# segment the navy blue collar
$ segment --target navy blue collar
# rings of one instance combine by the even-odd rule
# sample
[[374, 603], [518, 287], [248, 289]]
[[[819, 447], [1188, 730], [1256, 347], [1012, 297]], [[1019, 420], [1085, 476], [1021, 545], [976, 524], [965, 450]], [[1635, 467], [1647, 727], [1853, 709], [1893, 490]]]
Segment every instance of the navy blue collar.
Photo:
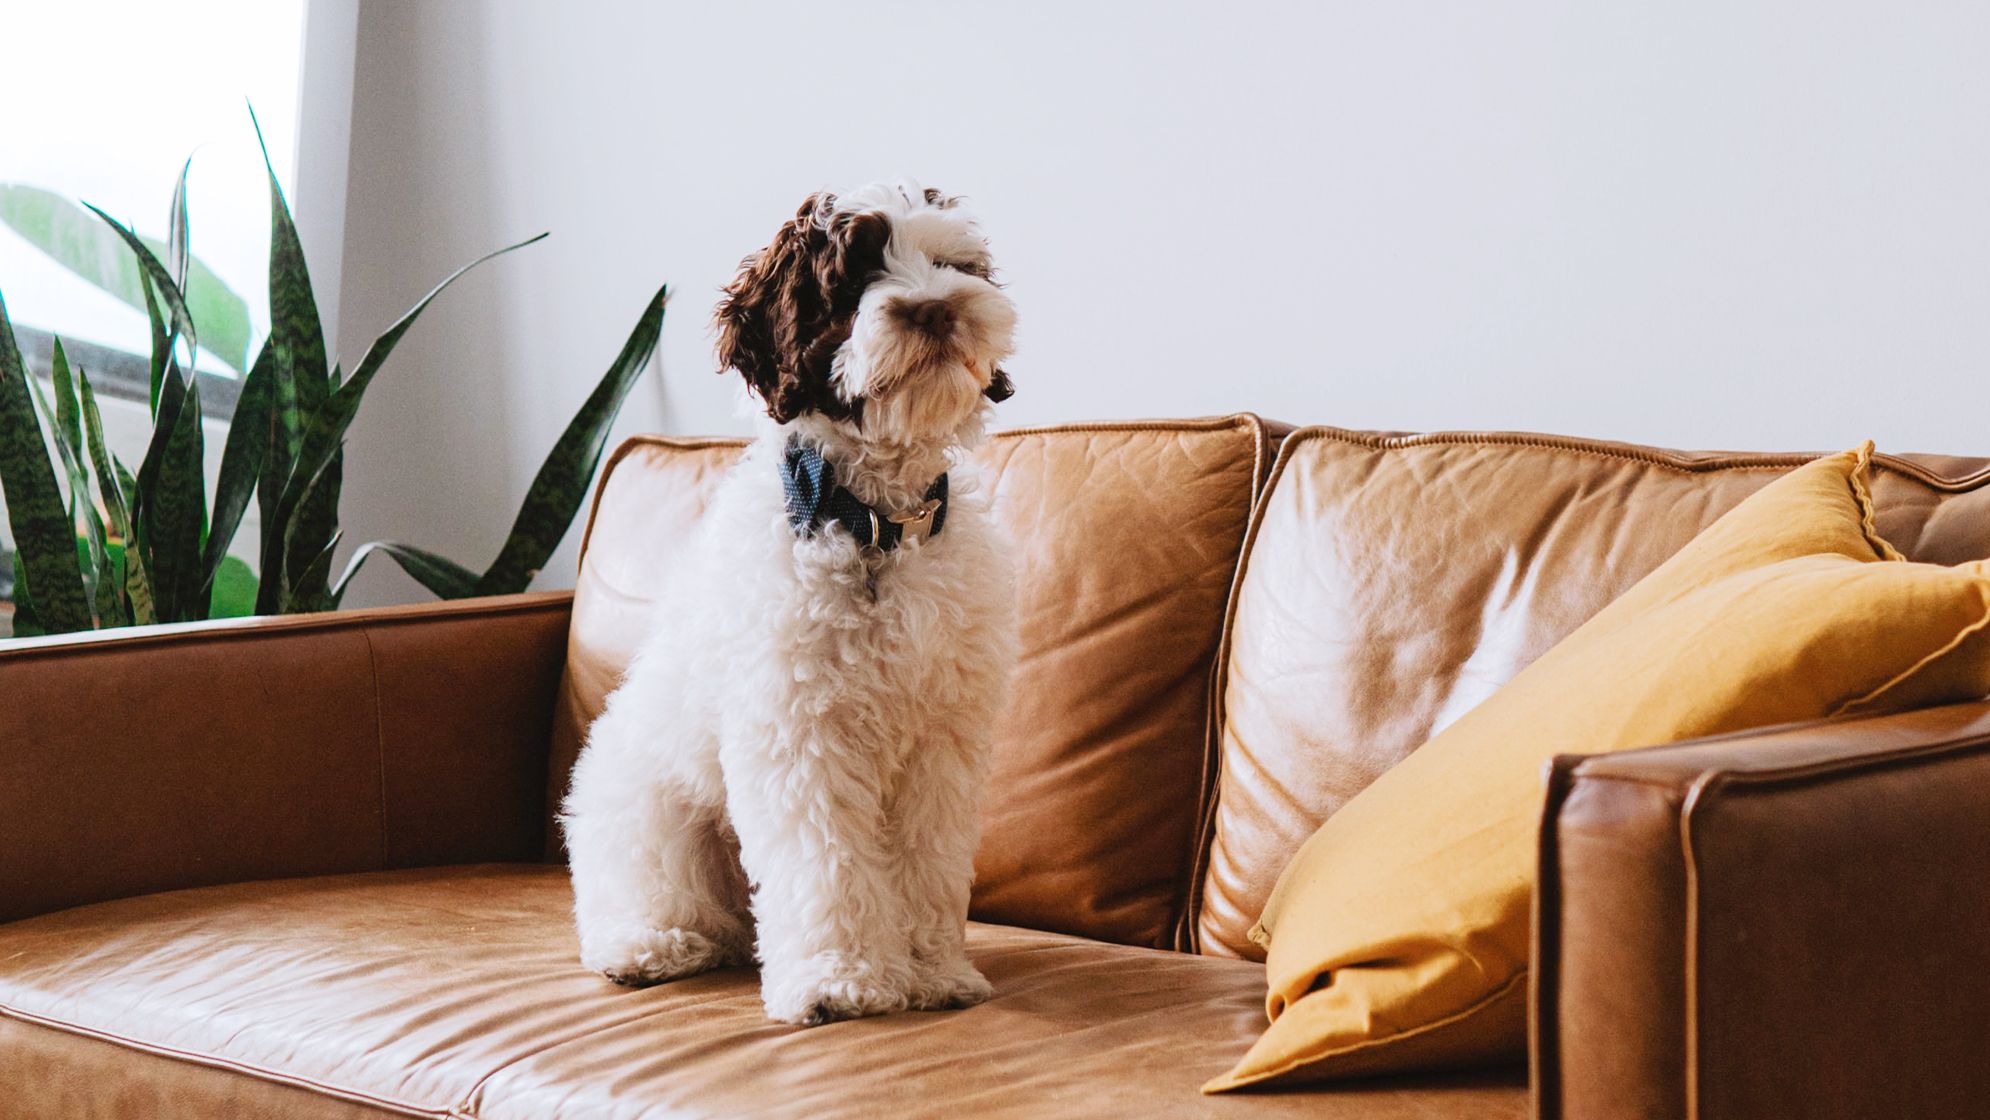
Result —
[[948, 475], [940, 474], [927, 490], [922, 508], [907, 513], [891, 514], [874, 509], [837, 483], [835, 469], [816, 448], [791, 436], [785, 451], [782, 472], [787, 519], [799, 537], [812, 538], [823, 525], [843, 525], [862, 548], [892, 551], [907, 535], [932, 537], [940, 534], [948, 508]]

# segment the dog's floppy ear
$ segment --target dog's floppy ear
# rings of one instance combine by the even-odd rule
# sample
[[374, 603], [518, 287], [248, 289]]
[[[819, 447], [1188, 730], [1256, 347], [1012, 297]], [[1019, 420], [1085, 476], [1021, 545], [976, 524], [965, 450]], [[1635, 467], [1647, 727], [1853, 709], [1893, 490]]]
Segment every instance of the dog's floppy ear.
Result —
[[1014, 395], [1015, 390], [1011, 380], [1004, 370], [997, 368], [993, 371], [989, 385], [984, 390], [984, 395], [992, 402], [999, 403], [1008, 399]]
[[852, 314], [870, 277], [884, 267], [884, 251], [891, 232], [890, 222], [883, 214], [873, 211], [837, 213], [829, 222], [824, 246], [817, 259], [817, 280], [833, 305]]
[[829, 379], [835, 353], [849, 337], [856, 310], [871, 276], [881, 268], [891, 226], [883, 215], [871, 212], [833, 213], [835, 195], [820, 192], [809, 197], [766, 249], [743, 262], [740, 273], [726, 289], [717, 311], [718, 354], [722, 367], [737, 370], [765, 403], [770, 417], [782, 424], [810, 410], [840, 419], [856, 416], [862, 405], [839, 397]]
[[810, 197], [767, 247], [743, 261], [739, 273], [726, 288], [716, 311], [718, 356], [722, 369], [736, 370], [765, 403], [770, 415], [784, 423], [800, 411], [789, 402], [790, 393], [784, 383], [793, 377], [793, 360], [783, 362], [783, 350], [792, 353], [798, 301], [811, 296], [814, 283], [810, 242], [816, 235], [816, 213], [830, 196], [819, 194]]

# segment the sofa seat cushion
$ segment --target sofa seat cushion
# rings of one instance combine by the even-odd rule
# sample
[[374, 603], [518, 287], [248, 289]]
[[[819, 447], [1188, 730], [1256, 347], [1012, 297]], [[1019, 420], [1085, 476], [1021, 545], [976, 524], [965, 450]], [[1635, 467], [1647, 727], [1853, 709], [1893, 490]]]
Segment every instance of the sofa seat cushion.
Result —
[[640, 991], [619, 990], [577, 967], [570, 924], [571, 896], [563, 868], [537, 865], [488, 865], [351, 875], [205, 888], [104, 903], [0, 926], [0, 1077], [7, 1116], [284, 1116], [579, 1117], [1098, 1116], [1521, 1117], [1529, 1111], [1524, 1072], [1511, 1070], [1364, 1084], [1317, 1092], [1209, 1100], [1196, 1091], [1263, 1028], [1263, 968], [1250, 962], [1172, 953], [1009, 927], [974, 925], [969, 949], [998, 991], [993, 1002], [964, 1012], [907, 1014], [799, 1030], [764, 1019], [751, 970], [728, 970]]

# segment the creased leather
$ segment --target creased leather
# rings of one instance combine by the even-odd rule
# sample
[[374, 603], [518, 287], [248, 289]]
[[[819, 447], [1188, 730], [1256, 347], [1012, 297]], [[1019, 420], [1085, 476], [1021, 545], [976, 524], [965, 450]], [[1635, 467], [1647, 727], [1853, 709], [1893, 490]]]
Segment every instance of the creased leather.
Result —
[[[1247, 936], [1283, 866], [1323, 821], [1371, 781], [1486, 697], [1746, 496], [1810, 456], [1674, 452], [1596, 441], [1502, 433], [1397, 436], [1308, 427], [1288, 436], [1254, 525], [1232, 614], [1220, 709], [1220, 778], [1196, 909], [1195, 940], [1204, 952], [1263, 959]], [[1990, 487], [1983, 460], [1881, 456], [1874, 461], [1878, 530], [1912, 559], [1949, 563], [1990, 555]]]
[[[1173, 947], [1196, 853], [1207, 750], [1210, 681], [1225, 607], [1252, 499], [1263, 471], [1266, 436], [1256, 417], [1076, 425], [999, 433], [978, 454], [985, 486], [1016, 547], [1023, 650], [1010, 706], [998, 730], [973, 899], [976, 918], [1157, 947]], [[709, 494], [738, 455], [739, 442], [642, 437], [618, 450], [599, 489], [576, 591], [573, 628], [552, 753], [551, 797], [560, 797], [587, 724], [614, 686], [648, 623], [647, 608], [666, 581]]]
[[[47, 1020], [128, 1040], [120, 1081], [145, 1098], [185, 1102], [282, 1099], [286, 1116], [359, 1116], [351, 1101], [370, 1101], [384, 1114], [469, 1116], [489, 1120], [648, 1117], [868, 1118], [1225, 1116], [1400, 1119], [1441, 1116], [1524, 1117], [1528, 1100], [1519, 1071], [1387, 1081], [1352, 1092], [1213, 1100], [1194, 1091], [1260, 1028], [1263, 970], [1251, 964], [998, 926], [972, 926], [969, 952], [997, 988], [993, 1002], [962, 1012], [910, 1013], [802, 1030], [766, 1021], [751, 970], [731, 969], [639, 991], [616, 988], [575, 963], [570, 894], [562, 867], [529, 864], [390, 872], [229, 886], [124, 900], [0, 926], [0, 1037], [33, 1037], [33, 1046], [0, 1049], [0, 1081], [119, 1116], [83, 1084], [106, 1068], [105, 1042], [60, 1033]], [[225, 1062], [239, 1079], [273, 1075], [341, 1097], [314, 1111], [293, 1095], [248, 1093], [210, 1070]], [[91, 1115], [53, 1112], [17, 1097], [14, 1116]], [[218, 1106], [185, 1115], [226, 1115]]]
[[1693, 1116], [1709, 1120], [1795, 1115], [1840, 1120], [1872, 1116], [1939, 1117], [1979, 1115], [1990, 1090], [1981, 1041], [1990, 1035], [1990, 978], [1982, 932], [1990, 927], [1990, 829], [1990, 703], [1979, 703], [1795, 726], [1562, 763], [1567, 788], [1546, 822], [1538, 944], [1536, 1048], [1545, 1120], [1607, 1120]]
[[0, 645], [0, 921], [137, 893], [240, 880], [473, 860], [530, 859], [540, 848], [546, 742], [568, 616], [568, 594], [548, 593], [345, 613], [213, 622], [35, 639]]

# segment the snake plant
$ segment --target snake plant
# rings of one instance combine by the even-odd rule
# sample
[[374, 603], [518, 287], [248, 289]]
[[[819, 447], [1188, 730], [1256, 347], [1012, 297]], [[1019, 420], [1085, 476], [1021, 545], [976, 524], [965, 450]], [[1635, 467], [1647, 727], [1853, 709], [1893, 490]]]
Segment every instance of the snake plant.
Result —
[[[96, 207], [88, 207], [136, 265], [105, 273], [139, 296], [151, 324], [150, 386], [151, 438], [135, 471], [107, 449], [91, 379], [55, 345], [48, 396], [26, 369], [0, 296], [0, 481], [15, 545], [9, 572], [17, 634], [196, 620], [228, 614], [319, 611], [338, 608], [354, 574], [372, 555], [388, 555], [434, 594], [447, 599], [522, 591], [550, 556], [574, 519], [605, 446], [608, 429], [659, 340], [667, 288], [647, 301], [629, 339], [541, 465], [498, 555], [481, 573], [411, 544], [375, 541], [358, 547], [336, 580], [330, 568], [338, 545], [345, 437], [371, 382], [420, 315], [443, 290], [472, 267], [545, 237], [545, 233], [491, 253], [448, 276], [371, 344], [348, 375], [330, 358], [299, 237], [266, 149], [272, 220], [269, 266], [270, 334], [248, 367], [226, 439], [214, 493], [206, 493], [199, 384], [190, 367], [201, 347], [199, 314], [227, 304], [192, 266], [183, 169], [172, 203], [163, 258], [152, 242]], [[251, 499], [260, 514], [259, 576], [229, 552]], [[230, 332], [220, 353], [247, 353]]]

